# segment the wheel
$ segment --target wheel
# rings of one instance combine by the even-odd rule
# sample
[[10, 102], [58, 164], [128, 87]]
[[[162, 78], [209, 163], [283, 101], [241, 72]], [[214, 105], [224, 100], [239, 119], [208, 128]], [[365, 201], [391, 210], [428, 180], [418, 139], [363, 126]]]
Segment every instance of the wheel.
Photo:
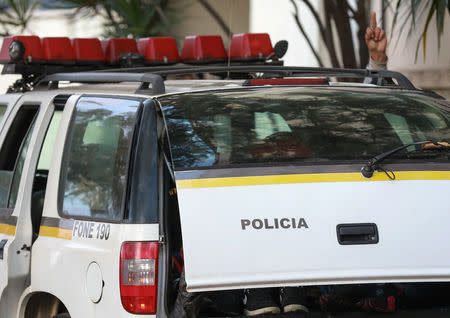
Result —
[[71, 317], [69, 313], [60, 313], [58, 314], [53, 316], [53, 318], [69, 318]]

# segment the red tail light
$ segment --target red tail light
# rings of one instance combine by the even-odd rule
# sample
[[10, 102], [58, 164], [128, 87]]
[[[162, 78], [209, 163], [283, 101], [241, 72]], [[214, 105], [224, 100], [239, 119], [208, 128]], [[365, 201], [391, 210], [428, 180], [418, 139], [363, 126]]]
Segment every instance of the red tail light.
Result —
[[157, 293], [158, 242], [124, 242], [121, 248], [120, 261], [120, 287], [121, 299], [124, 309], [133, 314], [156, 314]]
[[244, 84], [243, 86], [252, 86], [273, 85], [321, 85], [328, 84], [328, 80], [323, 78], [290, 78], [284, 79], [286, 78], [282, 78], [278, 79], [255, 79], [247, 80]]

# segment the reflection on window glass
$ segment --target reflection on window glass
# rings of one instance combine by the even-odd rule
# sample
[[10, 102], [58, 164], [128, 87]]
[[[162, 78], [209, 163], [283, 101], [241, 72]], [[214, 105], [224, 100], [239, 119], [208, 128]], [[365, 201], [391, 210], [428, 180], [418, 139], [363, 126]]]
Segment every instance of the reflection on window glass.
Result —
[[0, 105], [0, 125], [2, 122], [3, 118], [6, 111], [7, 106], [3, 105]]
[[75, 110], [72, 127], [66, 143], [67, 144], [65, 160], [67, 164], [66, 176], [63, 185], [63, 210], [65, 214], [103, 219], [119, 219], [122, 214], [122, 204], [125, 188], [129, 153], [139, 102], [122, 99], [100, 98], [90, 98], [86, 97], [80, 99]]
[[18, 159], [16, 163], [15, 169], [12, 181], [11, 191], [9, 199], [8, 208], [14, 209], [17, 198], [19, 187], [21, 177], [26, 156], [29, 144], [34, 126], [34, 121], [28, 132], [22, 146], [21, 146], [19, 155]]
[[51, 157], [53, 153], [53, 148], [56, 138], [58, 129], [62, 114], [62, 111], [55, 111], [54, 113], [48, 129], [46, 135], [39, 159], [38, 166], [37, 170], [49, 170], [51, 161]]
[[39, 105], [25, 105], [20, 107], [16, 114], [13, 122], [10, 127], [15, 127], [9, 129], [2, 145], [0, 156], [0, 208], [14, 208], [16, 203], [21, 176], [28, 148], [34, 125], [34, 121], [38, 113]]
[[[161, 98], [168, 129], [174, 164], [178, 169], [242, 164], [263, 163], [346, 160], [364, 160], [407, 143], [425, 140], [433, 140], [450, 141], [450, 114], [446, 108], [435, 104], [434, 100], [420, 95], [363, 91], [354, 91], [339, 89], [279, 87], [224, 91], [175, 95]], [[448, 160], [448, 152], [443, 151], [423, 154], [421, 159]], [[413, 146], [393, 156], [404, 158], [407, 152], [420, 152], [420, 146]]]

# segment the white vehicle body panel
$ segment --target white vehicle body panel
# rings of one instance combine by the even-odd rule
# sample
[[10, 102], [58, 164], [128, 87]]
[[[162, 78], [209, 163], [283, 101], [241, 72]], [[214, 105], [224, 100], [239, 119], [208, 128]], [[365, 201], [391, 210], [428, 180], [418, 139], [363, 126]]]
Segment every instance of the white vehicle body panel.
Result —
[[[0, 282], [1, 299], [0, 300], [0, 310], [5, 317], [15, 317], [17, 314], [17, 306], [20, 297], [24, 289], [29, 285], [30, 265], [30, 252], [24, 247], [30, 247], [32, 238], [31, 219], [31, 191], [34, 179], [34, 170], [37, 164], [39, 152], [33, 151], [28, 151], [26, 157], [23, 168], [16, 204], [11, 216], [17, 219], [17, 223], [13, 232], [14, 235], [9, 236], [7, 244], [4, 251], [4, 259], [0, 261], [0, 271], [2, 275]], [[34, 128], [31, 136], [28, 149], [41, 148], [36, 146], [42, 144], [46, 131], [49, 122], [53, 113], [53, 107], [50, 105], [53, 94], [43, 94], [38, 98], [32, 95], [23, 96], [16, 102], [21, 105], [25, 104], [32, 105], [41, 105], [35, 120]], [[8, 115], [4, 123], [0, 139], [2, 145], [9, 127], [12, 123], [20, 107], [15, 107]], [[0, 239], [3, 239], [2, 234], [0, 234]]]
[[[73, 94], [66, 103], [60, 124], [58, 135], [56, 139], [48, 178], [46, 194], [39, 237], [34, 244], [32, 249], [31, 292], [46, 292], [55, 296], [65, 304], [72, 318], [93, 317], [136, 317], [125, 311], [121, 303], [119, 285], [119, 271], [120, 251], [123, 241], [159, 241], [159, 224], [118, 224], [88, 221], [77, 221], [60, 217], [58, 213], [58, 194], [60, 175], [65, 139], [74, 107], [79, 97]], [[104, 284], [101, 298], [96, 304], [91, 300], [88, 293], [86, 280], [88, 267], [92, 262], [96, 262], [100, 268]], [[92, 224], [94, 234], [92, 238], [83, 237], [82, 230], [78, 236], [79, 223]], [[101, 239], [96, 236], [97, 225], [106, 225], [109, 229], [108, 239]], [[140, 315], [145, 318], [153, 315]]]
[[[400, 281], [450, 281], [450, 247], [447, 243], [450, 239], [450, 205], [447, 200], [450, 183], [450, 172], [431, 172], [440, 180], [408, 180], [408, 174], [396, 173], [397, 181], [386, 181], [385, 173], [376, 173], [373, 181], [366, 181], [358, 174], [351, 174], [353, 180], [327, 182], [328, 175], [320, 180], [320, 174], [308, 175], [318, 180], [296, 182], [288, 179], [297, 176], [282, 176], [287, 182], [277, 181], [277, 176], [273, 177], [274, 182], [255, 179], [231, 178], [184, 180], [177, 181], [185, 258], [186, 281], [190, 291], [260, 287]], [[378, 226], [379, 244], [351, 245], [339, 245], [337, 238], [336, 225], [351, 223], [374, 223]], [[260, 219], [256, 226], [266, 223], [260, 230], [241, 223], [243, 219], [249, 220]], [[274, 222], [283, 218], [289, 219], [290, 228], [275, 227]], [[307, 226], [298, 226], [300, 217], [304, 219]], [[291, 217], [296, 219], [297, 228], [292, 228]]]

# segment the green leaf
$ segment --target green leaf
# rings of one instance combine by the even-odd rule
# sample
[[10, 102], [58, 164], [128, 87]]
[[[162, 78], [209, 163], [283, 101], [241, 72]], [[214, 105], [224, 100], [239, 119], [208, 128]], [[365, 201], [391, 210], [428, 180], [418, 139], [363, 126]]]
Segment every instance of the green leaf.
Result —
[[427, 33], [429, 25], [433, 15], [436, 8], [436, 2], [434, 1], [429, 10], [428, 14], [424, 28], [422, 35], [417, 44], [415, 56], [415, 62], [417, 61], [418, 51], [419, 46], [422, 39], [423, 48], [423, 52], [424, 60], [426, 59], [426, 45]]

